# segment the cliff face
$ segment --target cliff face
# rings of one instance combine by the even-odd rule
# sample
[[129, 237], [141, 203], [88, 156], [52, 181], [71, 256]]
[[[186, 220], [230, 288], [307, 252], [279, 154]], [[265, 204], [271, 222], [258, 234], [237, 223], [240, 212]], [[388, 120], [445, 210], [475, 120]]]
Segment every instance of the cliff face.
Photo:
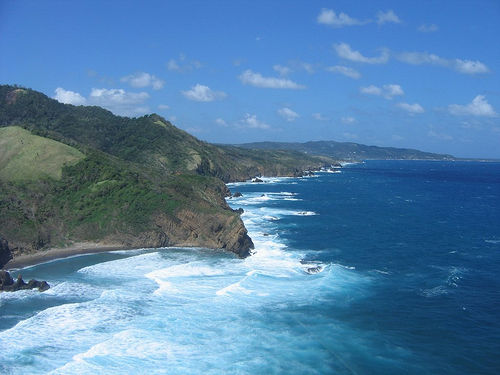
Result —
[[191, 246], [225, 249], [246, 257], [253, 245], [237, 212], [231, 211], [224, 199], [228, 192], [223, 182], [246, 180], [257, 175], [295, 176], [305, 169], [318, 167], [326, 161], [295, 152], [247, 150], [229, 146], [219, 146], [200, 141], [159, 116], [154, 114], [137, 118], [119, 117], [99, 107], [72, 106], [60, 103], [38, 92], [14, 86], [0, 85], [0, 236], [9, 241], [9, 247], [1, 247], [0, 261], [5, 262], [11, 252], [14, 256], [42, 251], [46, 249], [71, 247], [74, 243], [83, 243], [130, 247]]
[[[0, 217], [0, 233], [9, 240], [9, 248], [6, 241], [0, 243], [0, 253], [3, 264], [7, 262], [11, 253], [15, 257], [54, 248], [72, 247], [74, 243], [86, 243], [90, 246], [104, 247], [108, 246], [128, 248], [182, 246], [224, 249], [245, 258], [253, 246], [238, 212], [232, 210], [224, 200], [229, 192], [226, 186], [216, 178], [197, 176], [176, 176], [167, 185], [154, 188], [132, 180], [128, 175], [112, 184], [105, 183], [96, 166], [91, 169], [98, 177], [84, 183], [77, 181], [74, 185], [68, 184], [73, 172], [65, 170], [63, 179], [57, 184], [38, 184], [21, 189], [16, 185], [0, 183], [0, 207], [3, 213]], [[78, 177], [86, 176], [81, 167], [74, 166]]]
[[7, 240], [3, 239], [5, 238], [0, 237], [0, 269], [4, 268], [3, 267], [12, 257]]

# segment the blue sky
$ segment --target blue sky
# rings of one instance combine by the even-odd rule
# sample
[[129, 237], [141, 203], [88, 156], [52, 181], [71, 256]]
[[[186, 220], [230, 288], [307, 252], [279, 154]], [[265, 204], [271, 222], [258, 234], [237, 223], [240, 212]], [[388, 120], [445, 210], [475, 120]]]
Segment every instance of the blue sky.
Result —
[[281, 141], [338, 140], [385, 146], [408, 147], [466, 157], [500, 158], [500, 2], [496, 0], [404, 1], [138, 1], [4, 1], [0, 2], [0, 82], [30, 87], [66, 103], [102, 106], [120, 115], [136, 116], [156, 112], [201, 139], [212, 142], [233, 143], [270, 140]]

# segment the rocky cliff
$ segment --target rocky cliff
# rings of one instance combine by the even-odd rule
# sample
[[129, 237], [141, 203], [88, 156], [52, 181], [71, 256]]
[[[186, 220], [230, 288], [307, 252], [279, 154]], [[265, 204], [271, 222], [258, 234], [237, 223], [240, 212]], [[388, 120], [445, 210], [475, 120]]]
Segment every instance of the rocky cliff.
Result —
[[248, 255], [253, 245], [238, 213], [230, 209], [223, 198], [229, 193], [223, 182], [246, 180], [257, 175], [298, 176], [302, 170], [321, 166], [326, 160], [295, 152], [279, 151], [252, 151], [229, 146], [217, 146], [199, 140], [155, 114], [134, 118], [116, 116], [101, 108], [62, 104], [36, 91], [15, 86], [0, 85], [0, 234], [10, 245], [1, 247], [0, 258], [4, 264], [11, 254], [15, 257], [55, 248], [66, 248], [78, 243], [98, 244], [127, 247], [195, 246], [225, 249], [243, 257]]
[[11, 259], [12, 259], [12, 255], [9, 248], [8, 242], [4, 238], [0, 237], [0, 268], [1, 270], [6, 263]]

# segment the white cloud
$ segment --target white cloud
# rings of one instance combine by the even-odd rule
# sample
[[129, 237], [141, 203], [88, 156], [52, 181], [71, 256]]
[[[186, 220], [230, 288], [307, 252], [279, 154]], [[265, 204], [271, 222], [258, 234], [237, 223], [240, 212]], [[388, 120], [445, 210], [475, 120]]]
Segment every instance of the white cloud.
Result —
[[398, 60], [409, 64], [418, 65], [426, 64], [447, 67], [464, 74], [480, 74], [489, 72], [489, 68], [484, 64], [479, 61], [456, 59], [447, 59], [425, 52], [404, 52], [397, 55]]
[[211, 90], [208, 86], [206, 86], [199, 84], [197, 84], [190, 89], [186, 91], [182, 91], [182, 93], [187, 99], [195, 101], [204, 102], [209, 102], [225, 98], [227, 94], [221, 91], [215, 91]]
[[401, 61], [409, 64], [418, 65], [425, 64], [445, 66], [449, 65], [449, 61], [434, 54], [430, 54], [426, 52], [403, 52], [396, 56]]
[[313, 113], [312, 116], [315, 120], [322, 121], [327, 121], [330, 119], [326, 117], [325, 117], [320, 113]]
[[174, 59], [170, 59], [167, 64], [167, 69], [173, 71], [180, 71], [181, 68], [180, 67]]
[[264, 77], [259, 73], [255, 73], [251, 70], [247, 70], [238, 77], [242, 83], [257, 87], [266, 88], [292, 89], [302, 89], [306, 87], [295, 82], [288, 79], [283, 78], [269, 77]]
[[327, 67], [326, 70], [330, 72], [337, 73], [341, 74], [350, 78], [357, 79], [361, 78], [361, 74], [356, 70], [352, 68], [344, 66], [340, 66], [339, 65], [335, 66]]
[[297, 64], [299, 68], [300, 68], [304, 69], [307, 73], [311, 74], [314, 73], [315, 70], [312, 64], [304, 62], [297, 62], [294, 64]]
[[378, 12], [376, 16], [377, 20], [376, 19], [377, 24], [381, 25], [387, 23], [401, 23], [401, 21], [397, 15], [395, 14], [393, 10], [387, 10], [386, 12], [380, 11]]
[[376, 86], [372, 85], [369, 86], [360, 88], [360, 92], [364, 94], [380, 96], [382, 95], [382, 89]]
[[280, 65], [275, 65], [274, 64], [273, 69], [281, 75], [284, 76], [290, 74], [292, 70], [288, 67]]
[[121, 78], [121, 82], [125, 82], [131, 85], [132, 87], [139, 88], [151, 86], [155, 90], [161, 89], [164, 85], [164, 81], [160, 79], [155, 76], [145, 72], [139, 72]]
[[428, 24], [423, 24], [419, 26], [417, 30], [420, 32], [426, 33], [430, 33], [438, 31], [438, 26], [434, 24], [426, 25]]
[[398, 103], [396, 106], [412, 114], [419, 114], [424, 112], [424, 109], [420, 104], [416, 103], [411, 104], [402, 102], [403, 103]]
[[227, 122], [223, 119], [221, 118], [217, 118], [215, 121], [215, 122], [217, 125], [226, 127], [228, 126]]
[[317, 22], [320, 24], [323, 24], [337, 28], [346, 26], [361, 25], [367, 23], [353, 18], [342, 12], [340, 12], [337, 16], [336, 12], [330, 9], [323, 8], [317, 18]]
[[394, 84], [387, 84], [379, 87], [372, 85], [365, 87], [361, 87], [360, 90], [361, 93], [369, 95], [381, 96], [387, 99], [391, 99], [395, 96], [399, 96], [404, 95], [404, 92], [400, 85]]
[[490, 72], [486, 65], [478, 61], [455, 59], [454, 62], [454, 67], [458, 72], [466, 74], [478, 74]]
[[202, 66], [201, 62], [197, 60], [190, 60], [189, 62], [184, 54], [180, 54], [178, 58], [179, 59], [170, 59], [167, 63], [167, 69], [171, 71], [183, 72], [192, 71], [190, 70], [200, 69]]
[[246, 113], [243, 119], [239, 121], [240, 126], [251, 128], [264, 129], [269, 129], [270, 127], [269, 125], [265, 123], [258, 120], [256, 115], [253, 115]]
[[341, 119], [342, 123], [347, 124], [352, 124], [356, 122], [356, 119], [355, 118], [350, 116], [345, 116], [347, 117], [342, 117]]
[[399, 135], [395, 134], [394, 134], [391, 136], [392, 140], [397, 141], [401, 141], [405, 139], [405, 138]]
[[466, 105], [462, 105], [454, 104], [448, 106], [449, 112], [454, 115], [465, 115], [485, 117], [496, 117], [497, 115], [494, 109], [487, 101], [484, 95], [477, 95], [472, 101], [472, 102]]
[[128, 92], [122, 89], [101, 89], [93, 88], [88, 99], [88, 103], [106, 108], [116, 114], [126, 116], [134, 116], [147, 113], [150, 109], [146, 106], [142, 105], [150, 96], [145, 92], [134, 93]]
[[170, 106], [165, 104], [160, 104], [159, 103], [158, 108], [162, 110], [166, 110], [170, 109]]
[[350, 45], [346, 43], [338, 43], [333, 46], [338, 56], [344, 59], [352, 61], [365, 63], [372, 64], [382, 64], [386, 63], [389, 59], [389, 54], [387, 50], [382, 50], [380, 56], [376, 57], [365, 57], [358, 51], [351, 49]]
[[278, 110], [278, 114], [286, 120], [290, 122], [295, 121], [299, 116], [300, 118], [299, 114], [298, 114], [289, 108], [288, 107], [284, 107]]
[[55, 99], [60, 102], [66, 104], [81, 105], [85, 105], [86, 103], [86, 99], [81, 95], [79, 93], [68, 90], [66, 90], [60, 87], [59, 87], [55, 89], [55, 94], [54, 99]]

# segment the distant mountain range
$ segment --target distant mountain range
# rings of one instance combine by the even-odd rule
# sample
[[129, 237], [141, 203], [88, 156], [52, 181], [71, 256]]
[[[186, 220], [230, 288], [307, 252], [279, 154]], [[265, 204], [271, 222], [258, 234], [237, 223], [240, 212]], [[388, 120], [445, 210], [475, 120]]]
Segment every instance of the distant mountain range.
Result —
[[453, 160], [457, 159], [453, 155], [430, 153], [412, 149], [372, 146], [349, 142], [323, 141], [310, 141], [303, 143], [265, 142], [248, 143], [235, 145], [236, 146], [249, 149], [272, 150], [280, 150], [297, 151], [316, 156], [326, 156], [338, 160], [349, 160], [353, 161], [370, 160], [395, 160], [399, 159], [412, 160]]

